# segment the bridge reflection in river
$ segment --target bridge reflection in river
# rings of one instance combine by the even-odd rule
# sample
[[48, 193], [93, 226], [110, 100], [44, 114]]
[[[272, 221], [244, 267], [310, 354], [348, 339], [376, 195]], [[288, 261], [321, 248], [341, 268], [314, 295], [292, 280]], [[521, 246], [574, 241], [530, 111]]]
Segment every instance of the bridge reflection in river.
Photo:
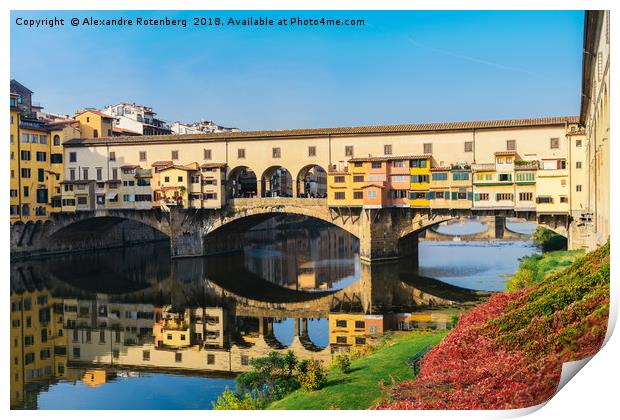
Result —
[[[12, 406], [36, 406], [40, 390], [60, 381], [80, 381], [91, 386], [98, 386], [128, 372], [176, 372], [185, 375], [229, 375], [247, 370], [250, 358], [293, 348], [300, 358], [313, 357], [329, 361], [333, 353], [365, 342], [377, 334], [391, 329], [450, 328], [452, 316], [487, 295], [470, 289], [499, 289], [498, 285], [487, 280], [475, 282], [476, 277], [500, 279], [498, 274], [516, 267], [516, 256], [533, 251], [527, 243], [510, 253], [498, 252], [495, 257], [505, 262], [494, 267], [489, 256], [495, 248], [477, 250], [478, 255], [468, 252], [469, 247], [437, 242], [421, 245], [420, 272], [406, 262], [367, 265], [359, 264], [357, 240], [345, 231], [322, 224], [284, 218], [258, 227], [248, 234], [243, 254], [171, 260], [168, 245], [160, 244], [62, 256], [13, 264], [11, 268], [12, 323], [36, 313], [39, 320], [12, 331], [12, 338], [23, 341], [32, 336], [41, 337], [44, 328], [47, 342], [35, 341], [36, 358], [32, 362], [29, 348], [11, 347], [11, 359], [20, 360], [25, 372], [21, 380], [11, 382]], [[501, 244], [495, 244], [498, 250], [505, 251]], [[37, 356], [49, 352], [44, 360]]]

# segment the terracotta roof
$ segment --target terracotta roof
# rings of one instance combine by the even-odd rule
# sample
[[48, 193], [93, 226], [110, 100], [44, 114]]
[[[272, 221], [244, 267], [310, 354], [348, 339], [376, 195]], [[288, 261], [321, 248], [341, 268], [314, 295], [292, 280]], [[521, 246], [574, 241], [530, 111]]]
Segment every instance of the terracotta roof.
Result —
[[445, 166], [443, 167], [432, 167], [431, 166], [430, 171], [449, 171], [453, 168], [450, 166]]
[[495, 156], [511, 156], [516, 155], [516, 151], [498, 151], [500, 152], [495, 152]]
[[199, 166], [202, 168], [210, 168], [225, 167], [226, 165], [226, 163], [206, 163]]
[[362, 188], [362, 189], [370, 187], [375, 187], [383, 189], [385, 188], [385, 186], [380, 184], [371, 182], [372, 183], [368, 183], [360, 187]]
[[95, 139], [73, 139], [68, 141], [68, 145], [86, 145], [91, 143], [99, 145], [107, 143], [144, 142], [185, 142], [225, 139], [229, 140], [238, 139], [253, 139], [283, 137], [299, 137], [337, 135], [393, 134], [444, 131], [458, 131], [478, 129], [490, 129], [563, 125], [567, 123], [578, 123], [578, 117], [574, 116], [559, 117], [518, 119], [480, 121], [460, 122], [410, 124], [327, 128], [279, 130], [247, 131], [216, 133], [184, 134], [146, 136], [132, 137], [103, 137]]
[[87, 112], [90, 112], [100, 116], [104, 118], [110, 119], [114, 119], [114, 117], [104, 113], [98, 110], [90, 109], [86, 109], [76, 114], [76, 117], [83, 114]]
[[143, 133], [127, 129], [124, 128], [114, 127], [112, 128], [112, 132], [117, 133], [124, 133], [135, 136], [138, 135], [142, 135]]
[[151, 166], [169, 166], [173, 164], [173, 162], [171, 161], [154, 161]]
[[162, 172], [169, 169], [176, 169], [188, 171], [196, 171], [197, 169], [198, 168], [186, 165], [174, 165], [174, 164], [162, 168], [158, 171], [161, 172]]
[[383, 161], [403, 160], [416, 159], [429, 159], [433, 156], [430, 154], [425, 154], [421, 155], [395, 155], [368, 157], [351, 158], [348, 162], [362, 162]]

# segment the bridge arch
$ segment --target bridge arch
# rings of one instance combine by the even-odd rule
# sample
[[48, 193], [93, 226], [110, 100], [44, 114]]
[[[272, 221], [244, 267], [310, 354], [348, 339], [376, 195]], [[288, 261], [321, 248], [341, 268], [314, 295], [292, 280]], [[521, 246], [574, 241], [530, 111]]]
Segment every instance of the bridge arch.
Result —
[[296, 188], [297, 192], [296, 196], [299, 198], [322, 198], [327, 197], [327, 172], [322, 166], [315, 164], [310, 164], [301, 168], [296, 177]]
[[249, 166], [237, 166], [230, 171], [227, 184], [227, 198], [254, 197], [258, 195], [258, 182], [256, 174]]
[[272, 200], [250, 199], [235, 199], [232, 205], [234, 210], [222, 217], [211, 218], [208, 228], [205, 232], [206, 236], [228, 232], [240, 232], [250, 228], [261, 222], [265, 221], [274, 216], [286, 214], [299, 215], [321, 220], [346, 231], [359, 239], [359, 227], [354, 220], [344, 220], [340, 217], [335, 217], [325, 205], [324, 199], [302, 199], [279, 198]]
[[283, 166], [278, 166], [277, 165], [266, 168], [261, 177], [261, 197], [293, 197], [295, 192], [291, 172]]

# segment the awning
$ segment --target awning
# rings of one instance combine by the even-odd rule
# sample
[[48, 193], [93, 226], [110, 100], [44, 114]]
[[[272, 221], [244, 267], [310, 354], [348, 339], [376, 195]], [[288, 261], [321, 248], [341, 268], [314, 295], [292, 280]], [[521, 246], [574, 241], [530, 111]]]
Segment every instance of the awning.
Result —
[[116, 193], [109, 193], [106, 195], [106, 199], [111, 200], [109, 199], [114, 199], [116, 198], [118, 194]]

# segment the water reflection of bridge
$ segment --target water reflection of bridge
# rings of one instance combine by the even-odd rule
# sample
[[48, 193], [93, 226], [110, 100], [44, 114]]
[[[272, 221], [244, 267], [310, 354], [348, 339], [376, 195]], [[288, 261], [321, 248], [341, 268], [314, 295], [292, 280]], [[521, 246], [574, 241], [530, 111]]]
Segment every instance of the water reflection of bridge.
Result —
[[[11, 264], [11, 304], [17, 311], [11, 313], [12, 323], [29, 315], [24, 313], [27, 300], [33, 311], [41, 313], [45, 322], [36, 322], [21, 331], [21, 341], [28, 336], [40, 337], [45, 324], [49, 326], [52, 339], [37, 344], [36, 352], [50, 353], [50, 358], [25, 366], [26, 373], [36, 378], [32, 384], [70, 378], [69, 366], [85, 367], [88, 371], [107, 369], [174, 371], [218, 375], [246, 371], [251, 358], [292, 350], [301, 358], [317, 358], [329, 362], [334, 352], [364, 343], [374, 335], [391, 329], [449, 328], [451, 315], [484, 297], [482, 293], [448, 285], [437, 280], [418, 276], [415, 265], [405, 261], [377, 264], [359, 264], [357, 241], [349, 234], [336, 228], [297, 226], [295, 221], [282, 229], [277, 226], [249, 234], [244, 254], [171, 260], [167, 244], [103, 250], [93, 253], [58, 255], [50, 258]], [[292, 339], [280, 342], [276, 333], [282, 321], [293, 325]], [[23, 396], [28, 384], [11, 381], [12, 394]], [[26, 352], [11, 346], [11, 357], [26, 362]], [[323, 325], [319, 339], [311, 338], [313, 325]], [[88, 375], [83, 377], [106, 378], [106, 374]]]

